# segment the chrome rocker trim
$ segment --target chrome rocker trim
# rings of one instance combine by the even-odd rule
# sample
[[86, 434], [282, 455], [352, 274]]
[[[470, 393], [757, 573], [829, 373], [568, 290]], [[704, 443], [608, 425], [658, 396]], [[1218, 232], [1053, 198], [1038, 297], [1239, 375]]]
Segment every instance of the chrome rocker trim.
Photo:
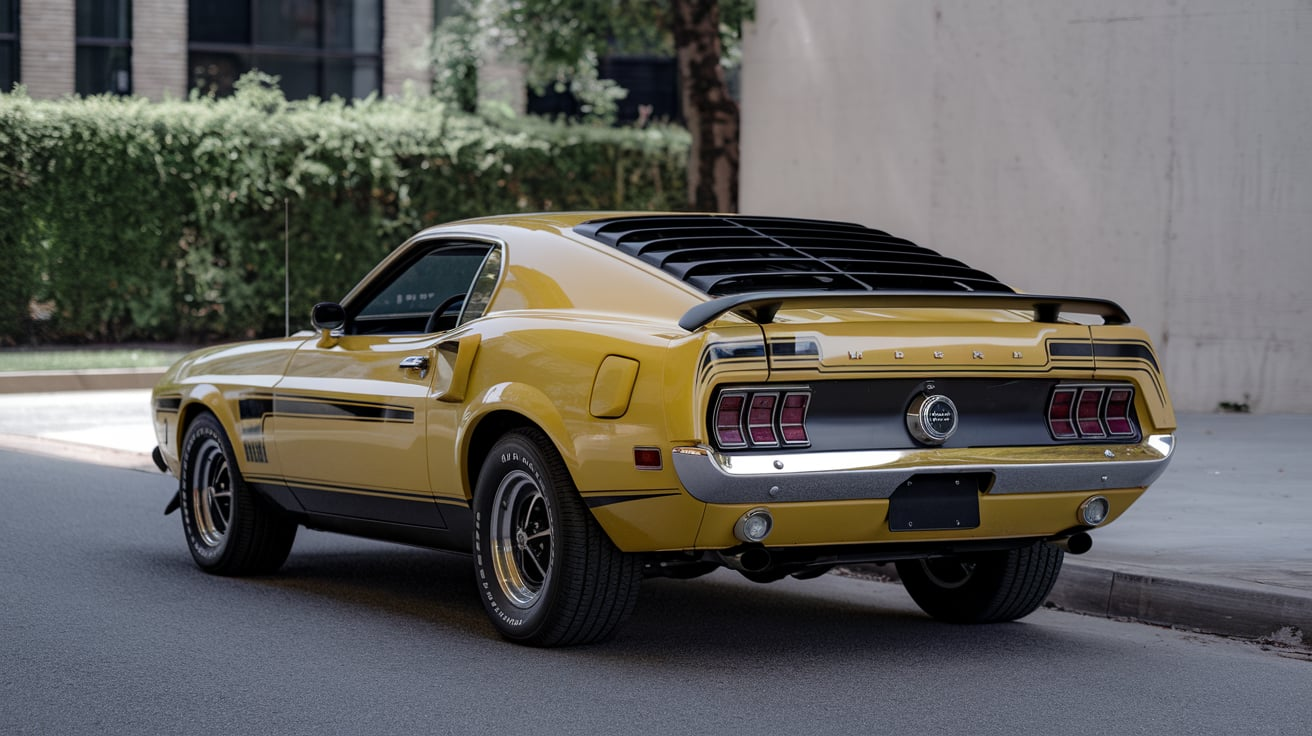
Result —
[[947, 450], [943, 449], [735, 455], [721, 453], [704, 446], [673, 448], [673, 467], [686, 491], [701, 502], [722, 504], [775, 503], [842, 500], [886, 499], [907, 480], [917, 475], [943, 473], [990, 473], [995, 478], [986, 495], [1090, 491], [1147, 487], [1165, 471], [1174, 449], [1174, 435], [1151, 435], [1137, 445], [1079, 446], [1100, 451], [1096, 459], [1068, 462], [1034, 462], [1024, 461], [979, 463], [972, 450]]

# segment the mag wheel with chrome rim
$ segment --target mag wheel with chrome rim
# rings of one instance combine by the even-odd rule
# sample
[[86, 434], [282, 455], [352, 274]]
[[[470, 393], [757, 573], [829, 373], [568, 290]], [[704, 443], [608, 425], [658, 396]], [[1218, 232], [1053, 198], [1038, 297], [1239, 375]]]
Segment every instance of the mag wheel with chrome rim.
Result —
[[516, 607], [529, 608], [544, 592], [544, 587], [551, 576], [553, 544], [551, 518], [546, 499], [533, 476], [521, 470], [514, 470], [502, 477], [490, 510], [491, 543], [493, 548], [492, 561], [496, 580], [506, 598]]
[[226, 543], [232, 518], [232, 476], [221, 446], [216, 438], [207, 436], [202, 438], [195, 450], [196, 457], [191, 466], [186, 491], [190, 497], [190, 506], [193, 510], [196, 532], [204, 548], [211, 551], [220, 552]]
[[205, 414], [196, 418], [187, 429], [182, 446], [179, 503], [188, 546], [197, 565], [208, 572], [229, 575], [255, 574], [273, 572], [285, 561], [294, 540], [297, 526], [255, 495], [243, 481], [229, 442], [220, 423], [211, 415]]
[[1045, 543], [1035, 543], [1018, 549], [898, 561], [896, 567], [905, 588], [922, 610], [935, 618], [955, 623], [990, 623], [1016, 620], [1033, 612], [1046, 600], [1059, 575], [1064, 554], [1059, 548]]
[[503, 636], [517, 642], [539, 646], [557, 646], [592, 642], [609, 637], [629, 614], [636, 600], [641, 573], [638, 560], [617, 550], [597, 524], [580, 497], [563, 462], [546, 436], [536, 429], [522, 429], [505, 434], [492, 449], [480, 471], [474, 494], [475, 527], [474, 538], [476, 581], [481, 600], [493, 624]]

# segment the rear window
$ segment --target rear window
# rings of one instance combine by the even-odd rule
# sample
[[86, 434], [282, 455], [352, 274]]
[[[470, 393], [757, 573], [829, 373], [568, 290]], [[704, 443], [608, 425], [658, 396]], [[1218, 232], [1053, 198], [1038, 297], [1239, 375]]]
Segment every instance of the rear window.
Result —
[[653, 265], [712, 296], [783, 290], [814, 291], [889, 290], [1014, 292], [992, 275], [883, 231], [849, 223], [786, 218], [730, 216], [671, 216], [608, 217], [576, 225], [575, 231]]

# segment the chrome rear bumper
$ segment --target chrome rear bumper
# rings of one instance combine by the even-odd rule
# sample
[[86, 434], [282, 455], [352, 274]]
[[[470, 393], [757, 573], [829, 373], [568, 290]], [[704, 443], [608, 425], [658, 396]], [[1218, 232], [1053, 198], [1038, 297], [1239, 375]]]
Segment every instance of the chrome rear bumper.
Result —
[[[988, 495], [1086, 491], [1147, 487], [1165, 471], [1174, 448], [1174, 435], [1151, 435], [1136, 445], [1070, 446], [1063, 448], [1017, 448], [1016, 458], [997, 459], [998, 449], [949, 449], [759, 454], [725, 454], [703, 446], [673, 448], [673, 466], [684, 488], [699, 501], [718, 504], [773, 503], [887, 498], [911, 477], [923, 474], [991, 474], [993, 481], [987, 490]], [[1089, 457], [1049, 463], [1028, 458], [1059, 449], [1074, 449]]]

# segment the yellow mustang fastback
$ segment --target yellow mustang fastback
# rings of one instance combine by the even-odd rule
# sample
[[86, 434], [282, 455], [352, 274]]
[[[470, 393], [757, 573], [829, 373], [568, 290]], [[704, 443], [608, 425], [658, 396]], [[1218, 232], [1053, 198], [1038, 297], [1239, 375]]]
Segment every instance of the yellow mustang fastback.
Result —
[[230, 575], [271, 573], [285, 561], [299, 525], [474, 554], [478, 593], [495, 627], [508, 639], [543, 646], [590, 642], [609, 636], [631, 611], [644, 576], [694, 577], [725, 565], [756, 581], [813, 577], [843, 563], [894, 562], [910, 595], [931, 616], [957, 622], [1008, 621], [1027, 615], [1046, 600], [1066, 552], [1081, 553], [1092, 544], [1087, 531], [1118, 518], [1167, 467], [1176, 423], [1153, 348], [1120, 307], [1105, 300], [1017, 293], [988, 274], [878, 230], [848, 223], [732, 215], [581, 213], [487, 217], [426, 229], [394, 251], [339, 302], [314, 307], [315, 332], [201, 350], [175, 364], [153, 391], [157, 463], [181, 481], [175, 499], [192, 557], [207, 572]]

